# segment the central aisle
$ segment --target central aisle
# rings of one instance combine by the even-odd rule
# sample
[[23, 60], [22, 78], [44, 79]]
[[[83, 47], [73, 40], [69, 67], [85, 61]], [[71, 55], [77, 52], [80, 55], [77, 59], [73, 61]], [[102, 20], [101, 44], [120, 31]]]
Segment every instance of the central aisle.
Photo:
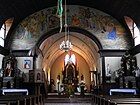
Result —
[[53, 94], [49, 95], [48, 96], [45, 100], [45, 105], [93, 105], [91, 104], [92, 102], [92, 94], [88, 94], [90, 93], [86, 94], [83, 96], [79, 95], [75, 95], [72, 97], [67, 97], [63, 95], [57, 95], [55, 94], [51, 95]]
[[91, 103], [45, 103], [45, 105], [91, 105]]

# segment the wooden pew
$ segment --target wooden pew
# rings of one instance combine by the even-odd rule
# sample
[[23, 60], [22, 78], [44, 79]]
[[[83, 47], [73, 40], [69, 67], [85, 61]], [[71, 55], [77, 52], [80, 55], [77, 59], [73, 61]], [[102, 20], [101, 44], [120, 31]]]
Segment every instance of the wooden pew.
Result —
[[0, 105], [44, 105], [44, 104], [43, 100], [42, 95], [3, 95], [5, 96], [0, 96]]
[[140, 98], [127, 96], [115, 96], [117, 95], [113, 96], [109, 96], [97, 95], [93, 95], [92, 101], [92, 105], [140, 105]]
[[140, 98], [134, 98], [136, 97], [130, 98], [126, 97], [128, 98], [116, 96], [117, 97], [109, 97], [111, 96], [103, 98], [105, 99], [103, 103], [105, 103], [101, 105], [138, 105], [139, 104], [140, 105]]
[[140, 98], [120, 98], [116, 99], [112, 99], [111, 102], [112, 105], [140, 105]]

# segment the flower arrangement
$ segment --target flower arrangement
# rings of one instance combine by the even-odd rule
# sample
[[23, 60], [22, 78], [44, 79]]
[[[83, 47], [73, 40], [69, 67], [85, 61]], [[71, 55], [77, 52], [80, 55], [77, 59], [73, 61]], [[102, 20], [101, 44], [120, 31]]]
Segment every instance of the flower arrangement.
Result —
[[66, 88], [66, 92], [68, 96], [74, 95], [74, 88], [72, 84], [67, 84]]

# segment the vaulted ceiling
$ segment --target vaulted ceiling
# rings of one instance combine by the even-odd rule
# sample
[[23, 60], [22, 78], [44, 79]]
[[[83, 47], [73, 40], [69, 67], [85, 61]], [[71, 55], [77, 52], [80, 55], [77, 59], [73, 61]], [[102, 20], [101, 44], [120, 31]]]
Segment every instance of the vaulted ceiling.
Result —
[[[92, 68], [93, 68], [98, 65], [99, 54], [98, 53], [99, 49], [95, 42], [93, 40], [82, 34], [74, 32], [71, 32], [69, 37], [73, 46], [72, 47], [71, 53], [75, 53], [74, 52], [82, 56], [85, 60], [91, 69]], [[59, 46], [64, 39], [64, 33], [58, 33], [54, 35], [55, 37], [55, 38], [52, 36], [48, 38], [41, 44], [40, 49], [41, 49], [44, 56], [43, 62], [43, 66], [47, 66], [51, 67], [56, 59], [64, 53], [65, 53], [65, 52], [59, 49]]]

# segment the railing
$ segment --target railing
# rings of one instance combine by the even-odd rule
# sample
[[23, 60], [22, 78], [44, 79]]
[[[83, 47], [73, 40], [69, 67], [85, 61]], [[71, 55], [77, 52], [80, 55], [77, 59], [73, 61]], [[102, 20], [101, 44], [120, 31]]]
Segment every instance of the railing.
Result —
[[0, 105], [44, 105], [44, 103], [42, 95], [2, 95], [4, 96], [0, 96]]
[[105, 95], [93, 95], [92, 98], [92, 105], [140, 105], [140, 98], [136, 96], [132, 95], [120, 95], [122, 96], [118, 95], [111, 95], [113, 96]]

